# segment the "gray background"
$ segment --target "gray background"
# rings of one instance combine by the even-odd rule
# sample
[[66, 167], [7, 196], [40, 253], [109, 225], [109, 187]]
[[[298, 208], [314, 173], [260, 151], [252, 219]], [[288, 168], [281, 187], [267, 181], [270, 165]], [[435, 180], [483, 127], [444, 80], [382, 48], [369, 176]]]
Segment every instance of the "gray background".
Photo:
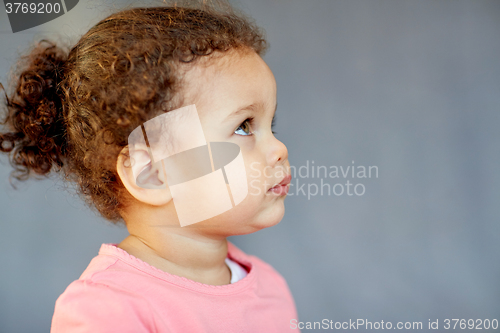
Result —
[[[292, 195], [286, 198], [286, 216], [277, 226], [248, 235], [229, 239], [247, 252], [258, 256], [271, 264], [286, 278], [296, 301], [300, 321], [366, 319], [372, 321], [422, 321], [425, 328], [429, 320], [451, 318], [500, 319], [499, 165], [500, 159], [500, 1], [409, 1], [373, 0], [315, 1], [255, 0], [237, 3], [266, 30], [271, 47], [264, 58], [274, 72], [278, 87], [277, 137], [288, 146], [290, 163], [297, 167], [305, 164], [347, 166], [351, 165], [378, 166], [379, 178], [351, 179], [351, 183], [364, 183], [366, 191], [363, 196], [316, 196]], [[101, 243], [121, 241], [127, 234], [124, 228], [111, 225], [87, 209], [78, 198], [65, 192], [59, 180], [28, 181], [18, 192], [10, 188], [7, 178], [11, 170], [4, 155], [0, 167], [0, 332], [45, 332], [49, 330], [55, 300], [73, 280], [77, 279], [97, 252]], [[64, 37], [80, 36], [122, 2], [117, 1], [80, 1], [76, 8], [58, 19], [27, 31], [12, 34], [2, 4], [0, 8], [0, 81], [5, 83], [8, 70], [19, 54], [33, 42], [54, 33]], [[300, 179], [301, 184], [318, 184], [320, 179]], [[345, 183], [347, 179], [326, 179], [330, 184]]]

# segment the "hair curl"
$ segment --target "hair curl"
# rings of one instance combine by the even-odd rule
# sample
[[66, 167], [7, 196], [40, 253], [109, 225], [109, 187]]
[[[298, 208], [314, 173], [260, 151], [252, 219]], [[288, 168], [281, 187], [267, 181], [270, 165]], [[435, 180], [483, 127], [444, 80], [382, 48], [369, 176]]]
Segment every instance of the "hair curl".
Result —
[[115, 223], [124, 221], [120, 213], [130, 198], [117, 173], [116, 162], [119, 152], [128, 144], [127, 139], [133, 129], [162, 112], [172, 110], [174, 98], [179, 92], [179, 64], [195, 64], [197, 59], [217, 53], [222, 54], [231, 49], [247, 49], [263, 55], [268, 47], [263, 31], [250, 19], [227, 4], [221, 10], [204, 2], [195, 6], [173, 6], [127, 9], [111, 15], [98, 23], [85, 34], [69, 52], [50, 41], [42, 40], [26, 55], [22, 57], [19, 65], [20, 73], [15, 90], [10, 96], [5, 95], [6, 118], [2, 123], [7, 126], [7, 132], [0, 132], [0, 151], [9, 154], [9, 162], [15, 169], [10, 175], [19, 181], [28, 179], [31, 174], [47, 176], [52, 169], [64, 170], [65, 179], [76, 183], [80, 193], [89, 207], [94, 207], [105, 218]]

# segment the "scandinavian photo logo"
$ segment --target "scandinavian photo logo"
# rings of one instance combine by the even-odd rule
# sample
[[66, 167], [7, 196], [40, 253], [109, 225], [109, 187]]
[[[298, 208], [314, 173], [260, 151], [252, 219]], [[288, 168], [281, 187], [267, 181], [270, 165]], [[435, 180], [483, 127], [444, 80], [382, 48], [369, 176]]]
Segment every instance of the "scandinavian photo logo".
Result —
[[[184, 226], [199, 222], [220, 214], [234, 207], [244, 200], [248, 193], [247, 175], [241, 150], [237, 144], [229, 142], [207, 142], [202, 127], [195, 105], [193, 104], [160, 115], [146, 122], [132, 131], [128, 140], [132, 171], [138, 187], [156, 189], [165, 189], [168, 184], [180, 224]], [[166, 182], [158, 181], [158, 177], [163, 178]]]

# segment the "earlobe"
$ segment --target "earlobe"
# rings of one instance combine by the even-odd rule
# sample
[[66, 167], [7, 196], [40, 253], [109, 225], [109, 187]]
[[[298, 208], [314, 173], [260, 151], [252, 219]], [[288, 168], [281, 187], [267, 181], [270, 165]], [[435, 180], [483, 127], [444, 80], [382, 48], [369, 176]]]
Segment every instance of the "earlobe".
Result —
[[126, 146], [118, 156], [117, 161], [117, 172], [125, 187], [132, 196], [138, 200], [145, 203], [156, 206], [166, 205], [172, 199], [170, 191], [166, 181], [162, 163], [160, 162], [153, 164], [146, 149], [135, 149], [132, 157], [123, 153], [129, 150]]

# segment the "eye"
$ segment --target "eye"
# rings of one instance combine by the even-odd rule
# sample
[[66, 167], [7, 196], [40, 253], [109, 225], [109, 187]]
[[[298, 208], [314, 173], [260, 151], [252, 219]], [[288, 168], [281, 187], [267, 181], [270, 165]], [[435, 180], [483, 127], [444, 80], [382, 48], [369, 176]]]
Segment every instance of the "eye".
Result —
[[248, 118], [244, 121], [243, 121], [235, 131], [234, 133], [238, 135], [245, 136], [249, 136], [253, 134], [251, 131], [250, 127], [251, 121], [254, 119], [252, 118]]
[[271, 125], [271, 129], [273, 134], [275, 134], [277, 133], [273, 131], [275, 124], [275, 117], [273, 117]]

